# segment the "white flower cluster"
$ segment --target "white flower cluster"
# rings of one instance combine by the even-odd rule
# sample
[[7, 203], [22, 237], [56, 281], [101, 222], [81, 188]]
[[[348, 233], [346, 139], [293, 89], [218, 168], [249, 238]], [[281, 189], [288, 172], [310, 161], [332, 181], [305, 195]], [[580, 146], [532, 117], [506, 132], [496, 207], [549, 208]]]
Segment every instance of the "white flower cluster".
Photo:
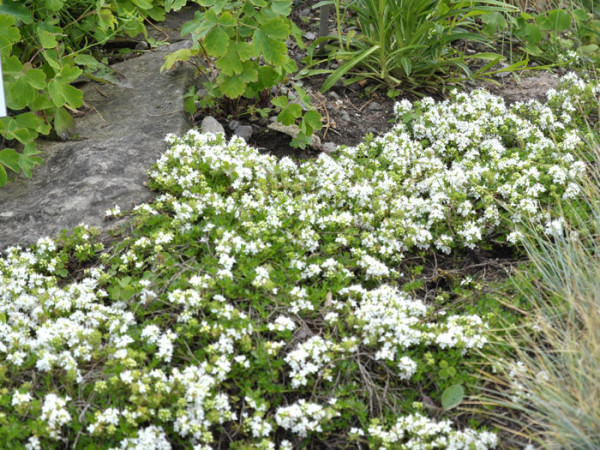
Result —
[[330, 420], [339, 414], [331, 407], [327, 407], [301, 399], [297, 402], [289, 406], [278, 408], [275, 415], [275, 419], [278, 425], [302, 437], [306, 437], [311, 432], [318, 432], [322, 430], [323, 423]]
[[42, 410], [41, 419], [47, 423], [47, 430], [51, 438], [58, 439], [60, 436], [60, 431], [61, 427], [67, 424], [71, 421], [71, 416], [67, 409], [67, 402], [71, 399], [68, 397], [62, 398], [52, 393], [45, 396]]
[[419, 414], [413, 414], [399, 418], [393, 426], [387, 430], [379, 424], [372, 424], [368, 429], [368, 434], [377, 440], [380, 444], [379, 448], [386, 449], [400, 448], [405, 449], [441, 448], [449, 450], [466, 450], [473, 449], [484, 450], [496, 448], [499, 442], [496, 435], [487, 431], [477, 432], [471, 429], [466, 429], [462, 431], [454, 430], [450, 421], [446, 420], [437, 422]]
[[293, 388], [308, 384], [308, 377], [313, 374], [317, 373], [332, 359], [329, 351], [332, 346], [331, 342], [325, 340], [319, 336], [313, 336], [305, 342], [298, 345], [296, 349], [292, 351], [285, 357], [285, 361], [289, 364], [292, 370], [291, 375], [291, 383]]
[[[150, 173], [152, 187], [162, 191], [152, 204], [135, 207], [135, 234], [99, 258], [103, 265], [70, 275], [65, 265], [69, 256], [50, 239], [42, 239], [30, 251], [11, 247], [0, 260], [0, 361], [6, 369], [5, 403], [12, 417], [47, 425], [38, 436], [22, 435], [17, 445], [35, 448], [54, 445], [54, 440], [80, 429], [79, 438], [104, 442], [123, 430], [134, 430], [118, 439], [122, 448], [166, 448], [183, 439], [198, 450], [212, 445], [216, 432], [229, 435], [228, 427], [242, 425], [234, 434], [257, 448], [273, 448], [281, 428], [302, 437], [322, 432], [343, 407], [343, 401], [330, 407], [303, 400], [291, 404], [280, 394], [292, 388], [294, 398], [330, 385], [337, 379], [356, 379], [361, 375], [346, 373], [368, 351], [372, 359], [395, 369], [397, 386], [414, 376], [423, 365], [422, 347], [466, 350], [485, 345], [486, 323], [477, 315], [454, 315], [440, 320], [420, 301], [396, 288], [404, 281], [396, 269], [407, 252], [430, 250], [448, 253], [493, 238], [519, 242], [514, 223], [527, 217], [552, 234], [564, 233], [566, 225], [550, 210], [556, 194], [568, 199], [577, 195], [585, 166], [574, 157], [582, 142], [573, 128], [582, 99], [598, 93], [571, 76], [568, 88], [551, 93], [547, 105], [532, 102], [507, 108], [502, 100], [479, 90], [438, 104], [429, 98], [415, 104], [403, 100], [395, 109], [399, 118], [410, 112], [412, 119], [399, 122], [389, 133], [353, 148], [341, 148], [338, 154], [300, 163], [261, 154], [241, 140], [190, 131], [183, 137], [168, 136], [170, 147]], [[495, 438], [484, 433], [452, 431], [446, 422], [431, 422], [421, 416], [410, 416], [373, 427], [368, 433], [388, 446], [437, 442], [441, 448], [493, 448]], [[86, 258], [94, 254], [91, 229], [80, 227], [73, 252]], [[66, 395], [92, 391], [89, 411]], [[266, 397], [255, 405], [265, 405], [248, 414], [242, 399], [250, 395]]]

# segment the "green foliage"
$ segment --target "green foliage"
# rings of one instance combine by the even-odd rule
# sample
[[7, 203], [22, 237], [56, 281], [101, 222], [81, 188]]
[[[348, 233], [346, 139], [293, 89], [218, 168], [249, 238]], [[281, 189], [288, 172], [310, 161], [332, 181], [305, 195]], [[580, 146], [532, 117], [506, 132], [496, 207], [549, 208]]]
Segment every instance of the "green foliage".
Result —
[[182, 8], [186, 0], [114, 0], [97, 2], [90, 0], [4, 0], [0, 6], [0, 48], [9, 116], [0, 120], [0, 136], [4, 139], [0, 146], [0, 187], [8, 180], [6, 169], [31, 176], [33, 167], [41, 162], [35, 141], [39, 135], [49, 135], [52, 131], [63, 139], [68, 137], [73, 127], [72, 113], [83, 105], [83, 92], [72, 85], [81, 76], [115, 83], [115, 76], [108, 67], [89, 54], [92, 46], [101, 44], [119, 34], [134, 36], [146, 32], [144, 23], [146, 19], [163, 20], [165, 10]]
[[[362, 80], [370, 80], [387, 87], [392, 95], [398, 90], [417, 92], [427, 86], [438, 88], [448, 82], [460, 81], [459, 72], [470, 78], [473, 74], [466, 65], [467, 59], [463, 53], [451, 45], [460, 39], [485, 43], [488, 39], [476, 29], [474, 18], [512, 10], [509, 6], [497, 1], [409, 0], [361, 0], [355, 1], [329, 0], [315, 5], [334, 4], [338, 26], [337, 36], [317, 39], [309, 52], [309, 66], [313, 67], [325, 61], [339, 61], [341, 65], [336, 69], [311, 69], [306, 75], [329, 74], [321, 91], [326, 91], [343, 77], [347, 77], [344, 83], [349, 84]], [[357, 15], [359, 32], [351, 31], [343, 33], [341, 23], [347, 19], [349, 10]], [[327, 60], [315, 56], [316, 49], [326, 43]], [[490, 59], [489, 53], [471, 55], [468, 59]], [[494, 55], [495, 64], [504, 58], [500, 55]]]
[[503, 15], [491, 16], [484, 20], [485, 24], [483, 31], [491, 37], [495, 36], [497, 32], [509, 32], [509, 41], [512, 45], [515, 38], [521, 50], [536, 61], [545, 64], [571, 67], [576, 66], [584, 68], [592, 66], [597, 66], [600, 61], [600, 21], [597, 13], [587, 9], [574, 8], [572, 9], [553, 9], [537, 14], [523, 11], [515, 15]]
[[[298, 70], [296, 62], [289, 57], [286, 40], [293, 36], [301, 47], [300, 31], [288, 17], [291, 12], [292, 0], [254, 0], [250, 1], [202, 0], [198, 4], [208, 9], [196, 13], [194, 20], [184, 24], [181, 30], [182, 35], [191, 34], [194, 43], [191, 49], [182, 49], [167, 56], [163, 68], [168, 70], [177, 63], [191, 61], [209, 79], [203, 84], [208, 90], [208, 95], [200, 100], [200, 106], [213, 106], [217, 100], [237, 100], [241, 98], [256, 100], [262, 103], [271, 96], [271, 89], [282, 84]], [[283, 107], [278, 120], [287, 125], [300, 121], [301, 134], [294, 140], [293, 145], [303, 147], [310, 142], [311, 135], [321, 127], [320, 115], [310, 106], [310, 98], [303, 101], [308, 110], [305, 114], [298, 105], [286, 103], [281, 97], [273, 105]], [[186, 111], [193, 112], [197, 98], [192, 92], [187, 94]], [[296, 89], [299, 96], [306, 99], [306, 92]]]
[[464, 388], [461, 384], [457, 384], [449, 387], [445, 389], [442, 395], [441, 400], [442, 407], [447, 410], [451, 409], [456, 407], [463, 401], [465, 392], [464, 393]]

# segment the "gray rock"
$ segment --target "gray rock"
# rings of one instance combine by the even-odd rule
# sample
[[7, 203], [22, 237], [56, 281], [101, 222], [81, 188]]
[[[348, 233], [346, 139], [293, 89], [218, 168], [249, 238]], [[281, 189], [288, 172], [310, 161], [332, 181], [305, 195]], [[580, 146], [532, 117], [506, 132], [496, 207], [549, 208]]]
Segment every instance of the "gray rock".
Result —
[[235, 120], [230, 120], [228, 125], [229, 129], [233, 131], [240, 127], [241, 125], [239, 121]]
[[252, 136], [253, 132], [253, 130], [252, 126], [246, 125], [242, 125], [238, 127], [234, 130], [234, 135], [241, 137], [246, 141], [249, 141]]
[[311, 41], [316, 39], [317, 38], [317, 34], [311, 31], [307, 32], [306, 32], [303, 37], [307, 40], [309, 40]]
[[382, 108], [380, 104], [376, 102], [371, 102], [367, 107], [368, 110], [375, 111], [379, 110]]
[[351, 120], [350, 116], [349, 114], [344, 112], [342, 115], [342, 120], [344, 120], [346, 122], [350, 122]]
[[224, 128], [214, 117], [210, 116], [206, 116], [202, 121], [200, 128], [201, 132], [206, 133], [211, 133], [216, 134], [220, 133], [225, 134]]
[[166, 148], [164, 137], [169, 133], [183, 133], [189, 128], [188, 117], [184, 110], [183, 96], [192, 82], [193, 69], [183, 66], [172, 71], [159, 72], [167, 54], [190, 45], [188, 40], [150, 51], [139, 57], [117, 64], [113, 67], [126, 76], [130, 86], [89, 83], [83, 87], [85, 103], [90, 107], [83, 116], [75, 119], [75, 130], [79, 137], [77, 141], [58, 142], [42, 141], [37, 144], [44, 162], [33, 170], [33, 177], [29, 179], [19, 175], [12, 182], [0, 189], [0, 202], [2, 213], [0, 217], [0, 250], [12, 245], [27, 245], [44, 236], [54, 237], [63, 229], [69, 229], [82, 222], [97, 227], [106, 232], [115, 226], [115, 222], [103, 221], [104, 212], [118, 204], [122, 210], [127, 210], [138, 204], [151, 200], [154, 195], [145, 185], [148, 170]]
[[330, 154], [336, 151], [337, 150], [337, 146], [335, 143], [329, 142], [325, 142], [327, 143], [322, 144], [322, 150], [327, 153]]

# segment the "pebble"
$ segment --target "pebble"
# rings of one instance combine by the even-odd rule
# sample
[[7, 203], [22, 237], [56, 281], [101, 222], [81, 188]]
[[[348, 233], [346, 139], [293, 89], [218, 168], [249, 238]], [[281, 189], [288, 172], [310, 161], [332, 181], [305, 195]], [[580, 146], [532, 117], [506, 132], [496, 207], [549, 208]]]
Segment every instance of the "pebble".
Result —
[[244, 140], [249, 141], [252, 136], [253, 132], [253, 130], [252, 126], [246, 125], [240, 125], [235, 129], [234, 134], [235, 135], [243, 138]]
[[221, 133], [225, 134], [225, 131], [223, 127], [214, 117], [210, 116], [206, 116], [202, 121], [200, 129], [204, 133], [211, 133], [216, 134]]
[[371, 102], [367, 107], [367, 109], [373, 111], [380, 110], [382, 107], [379, 103], [375, 102]]
[[351, 122], [351, 119], [349, 114], [344, 112], [342, 115], [342, 120], [346, 122]]
[[241, 126], [241, 123], [239, 121], [235, 120], [231, 120], [228, 125], [229, 129], [233, 131], [234, 131]]
[[336, 151], [337, 150], [337, 146], [335, 143], [331, 142], [327, 142], [323, 144], [322, 145], [322, 150], [326, 153], [330, 154]]
[[311, 31], [308, 32], [304, 34], [304, 38], [311, 41], [316, 39], [317, 38], [317, 34]]

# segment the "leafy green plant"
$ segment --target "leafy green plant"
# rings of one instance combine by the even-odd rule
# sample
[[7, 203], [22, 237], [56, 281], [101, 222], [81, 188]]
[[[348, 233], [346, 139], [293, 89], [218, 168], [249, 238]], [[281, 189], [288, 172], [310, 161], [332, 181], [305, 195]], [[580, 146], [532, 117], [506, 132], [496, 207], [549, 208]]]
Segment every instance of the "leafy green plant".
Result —
[[[272, 88], [279, 86], [298, 70], [296, 62], [289, 57], [286, 40], [293, 36], [301, 47], [300, 31], [288, 17], [291, 12], [292, 0], [247, 0], [243, 1], [211, 0], [199, 0], [199, 4], [207, 8], [204, 12], [197, 12], [194, 20], [184, 24], [181, 31], [182, 36], [191, 34], [194, 45], [189, 49], [182, 49], [167, 56], [162, 69], [171, 69], [176, 63], [191, 61], [208, 80], [203, 83], [208, 92], [201, 98], [190, 91], [186, 105], [188, 112], [194, 112], [196, 100], [203, 106], [214, 106], [218, 99], [229, 99], [229, 111], [235, 114], [239, 111], [239, 102], [242, 98], [256, 100], [263, 108], [268, 106]], [[320, 116], [310, 105], [309, 99], [303, 102], [308, 110], [305, 114], [281, 96], [273, 104], [284, 109], [279, 115], [280, 122], [288, 125], [300, 119], [301, 133], [293, 143], [303, 148], [310, 142], [310, 135], [321, 127]]]
[[585, 9], [554, 9], [538, 14], [522, 12], [517, 17], [507, 16], [508, 21], [497, 28], [501, 29], [509, 27], [512, 36], [517, 38], [521, 44], [521, 49], [535, 60], [544, 64], [568, 66], [577, 66], [596, 65], [600, 59], [599, 45], [600, 41], [600, 21], [595, 14]]
[[177, 9], [185, 4], [185, 0], [114, 0], [97, 2], [90, 0], [4, 0], [0, 6], [0, 47], [6, 92], [6, 101], [10, 116], [0, 119], [0, 136], [4, 139], [0, 146], [0, 187], [7, 182], [7, 168], [14, 172], [22, 172], [29, 178], [32, 174], [32, 168], [41, 162], [35, 141], [39, 135], [48, 135], [53, 131], [58, 137], [67, 138], [73, 127], [72, 113], [83, 104], [83, 92], [71, 84], [81, 76], [106, 79], [111, 77], [98, 75], [97, 71], [100, 66], [108, 73], [109, 69], [90, 54], [92, 47], [103, 43], [119, 34], [134, 36], [145, 31], [144, 20], [164, 20], [165, 9]]
[[[466, 64], [467, 60], [479, 58], [497, 63], [504, 57], [491, 53], [478, 53], [467, 58], [461, 51], [452, 45], [459, 40], [466, 40], [485, 43], [488, 39], [476, 30], [474, 18], [501, 11], [511, 11], [510, 7], [501, 2], [494, 1], [410, 0], [359, 0], [355, 1], [327, 0], [316, 5], [334, 4], [336, 13], [337, 25], [337, 36], [326, 37], [316, 40], [309, 53], [308, 63], [311, 68], [325, 61], [341, 63], [337, 69], [310, 69], [305, 75], [329, 74], [321, 90], [325, 92], [343, 77], [347, 77], [344, 83], [349, 84], [362, 80], [373, 80], [377, 86], [384, 85], [393, 93], [398, 89], [416, 92], [426, 87], [442, 86], [446, 83], [459, 81], [458, 72], [469, 78], [473, 74]], [[350, 12], [357, 15], [359, 32], [352, 31], [344, 32], [342, 24]], [[316, 49], [325, 43], [327, 52], [327, 59], [319, 58]]]

